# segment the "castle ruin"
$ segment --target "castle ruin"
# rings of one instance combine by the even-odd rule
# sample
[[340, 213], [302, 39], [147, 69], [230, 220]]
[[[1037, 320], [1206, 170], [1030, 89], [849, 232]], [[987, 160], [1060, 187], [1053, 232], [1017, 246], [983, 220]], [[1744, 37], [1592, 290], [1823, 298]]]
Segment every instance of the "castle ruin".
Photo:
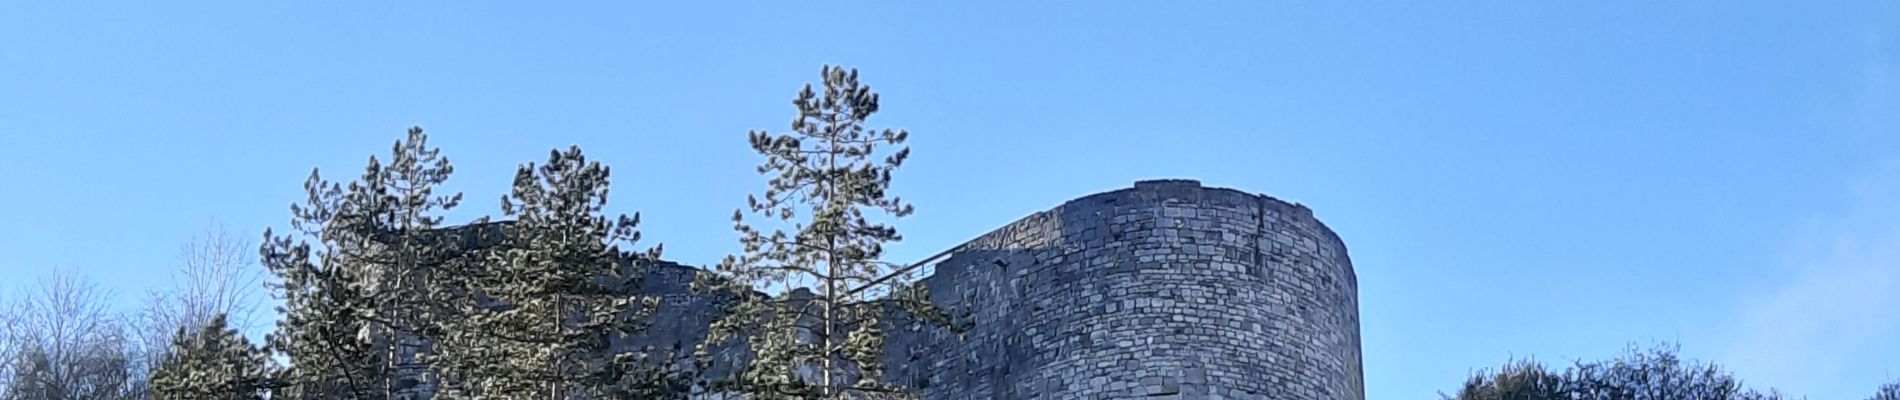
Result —
[[[921, 262], [908, 270], [940, 306], [969, 310], [974, 321], [962, 341], [942, 329], [890, 332], [886, 346], [887, 379], [920, 389], [927, 399], [1241, 399], [1364, 400], [1356, 280], [1344, 243], [1305, 206], [1231, 189], [1205, 187], [1193, 180], [1137, 181], [1134, 187], [1082, 197], [1016, 221]], [[672, 340], [677, 348], [704, 338], [704, 324], [717, 317], [685, 288], [696, 270], [679, 266], [658, 271], [646, 289], [667, 299], [650, 338]]]
[[[887, 333], [885, 379], [916, 388], [929, 400], [998, 399], [1223, 399], [1364, 400], [1356, 278], [1344, 242], [1302, 205], [1231, 189], [1205, 187], [1193, 180], [1136, 181], [1134, 187], [1086, 196], [1028, 216], [952, 248], [893, 275], [898, 284], [925, 286], [937, 305], [969, 312], [971, 324], [962, 340], [940, 328]], [[719, 317], [717, 308], [688, 288], [700, 269], [664, 263], [649, 269], [640, 290], [663, 300], [651, 328], [622, 346], [687, 352], [705, 337], [709, 324]]]

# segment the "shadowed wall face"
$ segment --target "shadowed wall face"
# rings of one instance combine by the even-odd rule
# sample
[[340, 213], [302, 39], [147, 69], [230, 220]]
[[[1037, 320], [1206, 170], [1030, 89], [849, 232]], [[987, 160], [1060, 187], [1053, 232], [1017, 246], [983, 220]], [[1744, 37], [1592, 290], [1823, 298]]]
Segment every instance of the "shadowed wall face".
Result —
[[969, 310], [974, 324], [962, 342], [940, 330], [894, 333], [887, 348], [889, 379], [924, 389], [928, 399], [1015, 399], [1130, 398], [1227, 399], [1363, 399], [1356, 281], [1344, 244], [1303, 206], [1228, 189], [1205, 188], [1195, 181], [1146, 181], [1128, 189], [1092, 195], [1028, 217], [958, 247], [923, 282], [939, 305]]

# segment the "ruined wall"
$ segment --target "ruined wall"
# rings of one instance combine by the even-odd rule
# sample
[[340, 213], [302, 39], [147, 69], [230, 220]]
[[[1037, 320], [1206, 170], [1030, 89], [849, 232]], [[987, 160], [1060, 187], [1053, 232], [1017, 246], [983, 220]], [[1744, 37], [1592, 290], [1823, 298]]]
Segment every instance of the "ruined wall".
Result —
[[887, 354], [892, 369], [885, 378], [922, 389], [929, 399], [1031, 399], [1174, 398], [1189, 399], [1363, 399], [1356, 280], [1344, 244], [1303, 206], [1229, 189], [1205, 188], [1195, 181], [1145, 181], [1127, 189], [1087, 196], [1030, 216], [957, 247], [935, 264], [935, 274], [921, 281], [940, 305], [970, 310], [974, 324], [962, 342], [938, 329], [891, 334]]
[[[641, 285], [640, 294], [658, 297], [660, 302], [654, 318], [646, 320], [647, 326], [640, 334], [615, 343], [615, 348], [622, 351], [638, 351], [657, 357], [667, 357], [676, 368], [692, 365], [691, 356], [696, 345], [704, 341], [710, 332], [710, 325], [723, 315], [717, 302], [727, 300], [708, 295], [693, 293], [691, 283], [696, 275], [703, 272], [696, 268], [669, 262], [663, 262], [647, 266]], [[730, 365], [720, 365], [722, 373]]]
[[[962, 341], [942, 329], [890, 332], [887, 343], [885, 379], [921, 389], [927, 399], [1224, 399], [1363, 400], [1356, 278], [1344, 244], [1304, 206], [1230, 189], [1203, 187], [1193, 180], [1139, 181], [1132, 188], [1081, 197], [992, 231], [925, 262], [935, 273], [919, 281], [940, 306], [969, 311], [973, 324]], [[698, 269], [668, 263], [648, 270], [641, 292], [661, 296], [663, 306], [646, 334], [618, 345], [624, 349], [690, 350], [706, 336], [706, 327], [719, 316], [711, 301], [686, 289]]]

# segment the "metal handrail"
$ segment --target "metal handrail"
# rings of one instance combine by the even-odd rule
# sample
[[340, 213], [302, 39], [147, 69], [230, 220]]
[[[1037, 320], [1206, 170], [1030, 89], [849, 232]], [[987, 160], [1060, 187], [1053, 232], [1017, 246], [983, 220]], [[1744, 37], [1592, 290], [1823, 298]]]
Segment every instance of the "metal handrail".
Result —
[[945, 250], [905, 267], [894, 271], [856, 288], [848, 291], [841, 297], [846, 298], [850, 298], [899, 277], [926, 266], [933, 266], [947, 258], [953, 253], [961, 249], [964, 245], [958, 245]]

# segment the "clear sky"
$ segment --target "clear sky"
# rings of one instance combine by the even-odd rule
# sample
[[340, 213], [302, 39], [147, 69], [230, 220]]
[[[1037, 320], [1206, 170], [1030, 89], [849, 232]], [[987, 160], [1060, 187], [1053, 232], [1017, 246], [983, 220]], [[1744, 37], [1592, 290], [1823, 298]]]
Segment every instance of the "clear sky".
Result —
[[1513, 357], [1556, 361], [1613, 356], [1629, 342], [1680, 341], [1687, 356], [1721, 362], [1753, 384], [1825, 399], [1860, 399], [1900, 373], [1900, 5], [1892, 2], [1489, 2], [1493, 4], [1226, 2], [956, 2], [958, 6], [829, 2], [566, 4], [517, 7], [443, 2], [10, 2], [0, 6], [0, 283], [13, 288], [57, 266], [77, 269], [130, 298], [166, 281], [182, 243], [215, 221], [253, 239], [266, 227], [284, 228], [310, 168], [350, 178], [412, 125], [424, 126], [458, 169], [449, 186], [470, 197], [453, 222], [495, 213], [517, 163], [544, 160], [548, 149], [576, 144], [615, 168], [611, 210], [644, 213], [647, 243], [664, 243], [670, 259], [704, 265], [738, 249], [726, 218], [762, 185], [744, 137], [749, 129], [785, 130], [794, 111], [788, 100], [828, 62], [856, 67], [884, 100], [874, 125], [911, 129], [914, 155], [894, 189], [918, 205], [896, 257], [917, 259], [1065, 200], [1151, 178], [1189, 178], [1306, 203], [1349, 244], [1359, 277], [1368, 399], [1429, 398]]

